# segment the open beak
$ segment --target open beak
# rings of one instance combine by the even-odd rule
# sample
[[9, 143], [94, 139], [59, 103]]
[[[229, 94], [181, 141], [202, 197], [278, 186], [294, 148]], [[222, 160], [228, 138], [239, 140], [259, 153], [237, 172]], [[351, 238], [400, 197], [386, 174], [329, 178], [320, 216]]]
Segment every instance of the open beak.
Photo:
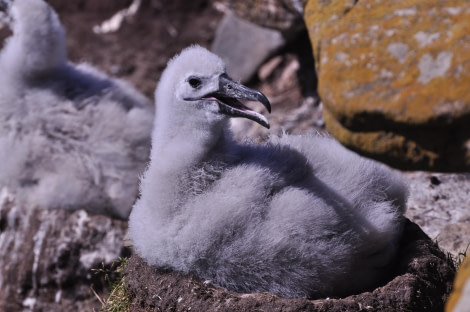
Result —
[[270, 126], [268, 120], [262, 115], [254, 111], [241, 103], [238, 99], [261, 102], [270, 114], [271, 110], [270, 103], [266, 96], [260, 92], [249, 88], [233, 80], [227, 74], [222, 74], [219, 78], [219, 88], [217, 91], [207, 95], [206, 98], [211, 97], [217, 99], [221, 113], [225, 114], [232, 117], [243, 117], [252, 120], [269, 129]]

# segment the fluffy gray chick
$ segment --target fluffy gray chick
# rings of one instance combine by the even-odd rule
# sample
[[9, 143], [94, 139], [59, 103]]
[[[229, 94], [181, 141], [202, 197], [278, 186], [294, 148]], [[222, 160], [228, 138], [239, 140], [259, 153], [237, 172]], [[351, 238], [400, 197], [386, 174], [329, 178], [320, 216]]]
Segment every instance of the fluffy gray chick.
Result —
[[291, 136], [273, 137], [265, 144], [237, 143], [232, 139], [228, 121], [230, 117], [245, 117], [269, 128], [266, 118], [240, 103], [237, 99], [257, 100], [270, 109], [268, 99], [259, 92], [249, 89], [230, 79], [220, 58], [200, 46], [191, 46], [170, 61], [162, 76], [155, 93], [157, 109], [152, 142], [151, 162], [141, 181], [141, 197], [135, 204], [130, 216], [130, 236], [136, 250], [149, 264], [193, 274], [234, 291], [243, 292], [268, 292], [285, 297], [306, 297], [310, 298], [347, 295], [376, 287], [390, 275], [403, 225], [407, 188], [398, 175], [383, 165], [356, 155], [330, 138], [319, 136]]
[[7, 187], [16, 194], [17, 198], [27, 204], [45, 208], [86, 209], [95, 213], [102, 213], [127, 219], [138, 192], [138, 177], [144, 170], [150, 151], [150, 138], [153, 122], [153, 109], [149, 100], [123, 81], [112, 79], [87, 64], [77, 65], [67, 62], [64, 30], [57, 15], [44, 0], [1, 0], [0, 4], [11, 21], [13, 36], [8, 39], [0, 55], [0, 188]]

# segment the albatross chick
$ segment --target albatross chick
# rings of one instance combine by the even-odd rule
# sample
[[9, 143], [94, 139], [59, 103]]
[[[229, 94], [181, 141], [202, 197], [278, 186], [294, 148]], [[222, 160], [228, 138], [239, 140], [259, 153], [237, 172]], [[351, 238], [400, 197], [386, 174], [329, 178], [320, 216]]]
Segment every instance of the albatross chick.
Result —
[[44, 208], [86, 209], [92, 212], [127, 218], [138, 193], [138, 177], [143, 171], [148, 160], [153, 119], [153, 109], [149, 100], [123, 81], [112, 79], [87, 64], [76, 65], [68, 62], [66, 57], [65, 32], [56, 13], [44, 0], [0, 0], [0, 5], [11, 21], [13, 36], [8, 38], [0, 56], [0, 189], [5, 187], [16, 194], [17, 199], [23, 201], [28, 205]]
[[269, 101], [262, 93], [248, 88], [230, 79], [220, 58], [200, 46], [191, 46], [170, 61], [156, 89], [156, 115], [152, 141], [151, 162], [141, 181], [141, 197], [134, 206], [130, 216], [130, 235], [137, 253], [152, 265], [196, 275], [213, 283], [238, 292], [268, 292], [285, 297], [309, 297], [342, 296], [374, 288], [389, 276], [402, 231], [407, 189], [399, 176], [382, 164], [363, 158], [344, 148], [333, 139], [322, 136], [291, 136], [273, 137], [264, 144], [239, 143], [233, 140], [228, 122], [230, 117], [248, 118], [268, 128], [269, 124], [265, 117], [242, 104], [239, 100], [259, 101], [270, 111]]

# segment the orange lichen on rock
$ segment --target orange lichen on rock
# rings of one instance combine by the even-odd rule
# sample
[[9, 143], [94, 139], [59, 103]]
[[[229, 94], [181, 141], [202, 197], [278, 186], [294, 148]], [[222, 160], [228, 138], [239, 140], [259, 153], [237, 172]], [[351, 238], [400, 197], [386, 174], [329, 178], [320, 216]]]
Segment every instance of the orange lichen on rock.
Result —
[[[433, 133], [442, 134], [446, 137], [457, 132], [460, 139], [457, 144], [462, 153], [469, 152], [464, 143], [470, 136], [470, 2], [461, 0], [453, 1], [452, 5], [443, 0], [434, 0], [387, 3], [376, 1], [352, 1], [342, 2], [334, 1], [311, 1], [307, 4], [304, 17], [310, 34], [315, 57], [319, 84], [318, 91], [328, 112], [345, 130], [355, 132], [391, 133], [406, 138], [407, 142], [414, 141], [416, 131], [434, 129]], [[371, 137], [351, 142], [356, 150], [378, 154], [394, 152], [381, 145], [393, 146], [399, 143], [372, 144]], [[440, 155], [447, 146], [437, 145], [425, 152], [431, 164], [432, 155]], [[433, 136], [423, 137], [420, 133], [418, 146], [430, 145], [425, 140], [434, 140]], [[335, 135], [330, 122], [327, 127]], [[408, 149], [402, 145], [402, 150]]]

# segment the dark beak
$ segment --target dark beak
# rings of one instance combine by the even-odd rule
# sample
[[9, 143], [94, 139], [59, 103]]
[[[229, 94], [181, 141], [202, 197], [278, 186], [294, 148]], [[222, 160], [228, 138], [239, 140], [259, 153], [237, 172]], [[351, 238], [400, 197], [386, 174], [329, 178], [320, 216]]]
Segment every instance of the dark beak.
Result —
[[220, 108], [220, 112], [232, 117], [243, 117], [252, 120], [269, 129], [270, 126], [268, 120], [262, 115], [252, 110], [240, 102], [238, 99], [253, 101], [257, 101], [263, 104], [270, 114], [271, 108], [270, 103], [266, 96], [260, 92], [249, 88], [233, 80], [227, 74], [222, 74], [219, 78], [219, 89], [215, 92], [208, 95], [207, 97], [213, 97], [217, 99]]

